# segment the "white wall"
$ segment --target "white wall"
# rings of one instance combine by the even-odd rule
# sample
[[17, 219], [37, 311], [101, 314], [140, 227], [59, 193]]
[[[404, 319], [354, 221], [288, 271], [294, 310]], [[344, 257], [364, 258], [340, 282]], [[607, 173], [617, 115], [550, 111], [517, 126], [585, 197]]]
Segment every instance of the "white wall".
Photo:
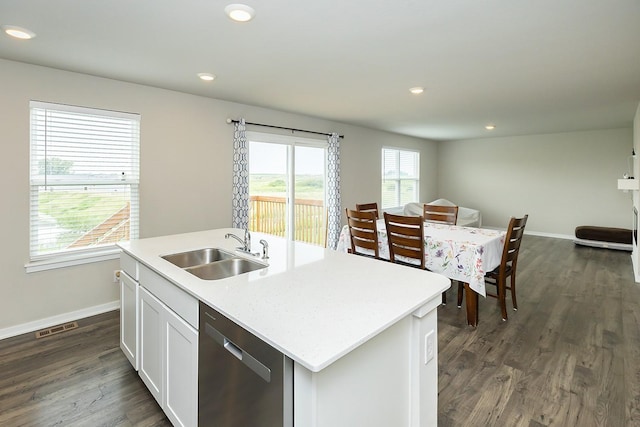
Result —
[[[345, 140], [341, 146], [341, 159], [342, 171], [347, 172], [341, 177], [342, 183], [342, 202], [345, 207], [355, 208], [355, 203], [377, 202], [379, 207], [381, 206], [381, 153], [382, 147], [395, 147], [416, 150], [420, 152], [420, 181], [419, 185], [420, 201], [434, 200], [437, 193], [437, 144], [432, 142], [418, 139], [413, 141], [407, 141], [402, 145], [398, 145], [396, 140], [389, 138], [388, 134], [368, 131], [365, 137], [367, 141], [354, 146], [349, 140]], [[343, 223], [347, 220], [343, 214]]]
[[632, 228], [632, 196], [617, 189], [617, 181], [628, 169], [628, 161], [632, 151], [632, 128], [619, 129], [457, 141], [440, 143], [438, 150], [438, 195], [451, 200], [460, 205], [478, 209], [482, 212], [484, 226], [506, 228], [510, 216], [529, 214], [527, 231], [572, 238], [576, 226], [586, 225]]
[[0, 266], [0, 337], [27, 325], [101, 306], [118, 301], [118, 287], [111, 282], [113, 270], [118, 268], [117, 260], [28, 274], [23, 269], [29, 258], [29, 100], [37, 100], [141, 113], [141, 184], [140, 229], [141, 237], [146, 237], [231, 226], [232, 126], [225, 123], [227, 118], [245, 117], [249, 121], [326, 132], [336, 131], [346, 136], [341, 142], [341, 171], [343, 206], [352, 206], [358, 201], [380, 201], [380, 149], [384, 145], [421, 150], [422, 178], [421, 199], [427, 200], [435, 197], [436, 179], [436, 143], [313, 118], [127, 83], [9, 61], [0, 60], [0, 134], [4, 162], [0, 172], [2, 191]]

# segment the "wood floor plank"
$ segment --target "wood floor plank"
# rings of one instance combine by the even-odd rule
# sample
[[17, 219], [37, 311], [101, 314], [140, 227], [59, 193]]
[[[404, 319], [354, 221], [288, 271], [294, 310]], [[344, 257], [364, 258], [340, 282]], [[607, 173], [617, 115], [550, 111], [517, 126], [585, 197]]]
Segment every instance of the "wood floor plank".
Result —
[[522, 373], [521, 371], [506, 365], [503, 365], [493, 370], [491, 377], [484, 383], [484, 389], [492, 389], [492, 394], [483, 393], [472, 411], [469, 415], [467, 421], [471, 425], [485, 426], [490, 425], [500, 425], [503, 423], [502, 416], [509, 399], [516, 388]]

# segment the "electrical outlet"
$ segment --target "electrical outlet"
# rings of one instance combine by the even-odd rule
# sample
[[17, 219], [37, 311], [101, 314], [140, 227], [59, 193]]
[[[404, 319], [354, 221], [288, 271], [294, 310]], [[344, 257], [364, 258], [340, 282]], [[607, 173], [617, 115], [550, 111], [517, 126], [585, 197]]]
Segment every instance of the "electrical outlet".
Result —
[[425, 359], [424, 363], [426, 364], [434, 358], [435, 352], [435, 332], [436, 331], [432, 330], [425, 335]]
[[113, 273], [113, 283], [118, 283], [120, 279], [120, 270], [114, 270]]

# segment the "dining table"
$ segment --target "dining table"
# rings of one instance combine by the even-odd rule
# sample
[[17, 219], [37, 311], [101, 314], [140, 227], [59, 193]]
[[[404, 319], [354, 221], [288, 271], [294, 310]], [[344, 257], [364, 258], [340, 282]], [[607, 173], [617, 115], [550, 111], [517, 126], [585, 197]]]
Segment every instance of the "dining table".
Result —
[[[478, 295], [486, 296], [484, 275], [500, 265], [506, 232], [501, 230], [451, 225], [425, 221], [424, 226], [424, 252], [426, 269], [443, 275], [451, 279], [464, 283], [466, 305], [467, 323], [474, 327], [478, 325]], [[386, 227], [383, 219], [377, 219], [377, 226], [379, 258], [390, 260]], [[351, 245], [348, 224], [341, 231], [337, 247], [338, 251], [349, 252]], [[373, 250], [359, 249], [363, 253], [373, 255]]]

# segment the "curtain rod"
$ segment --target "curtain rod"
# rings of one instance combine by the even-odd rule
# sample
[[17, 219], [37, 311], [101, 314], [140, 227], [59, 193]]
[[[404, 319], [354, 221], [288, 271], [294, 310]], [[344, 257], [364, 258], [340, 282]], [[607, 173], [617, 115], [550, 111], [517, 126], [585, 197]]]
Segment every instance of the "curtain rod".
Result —
[[[256, 123], [244, 121], [246, 125], [252, 125], [271, 128], [286, 130], [289, 130], [293, 132], [301, 132], [320, 135], [330, 136], [332, 133], [326, 133], [306, 130], [286, 127]], [[239, 123], [239, 120], [233, 119], [227, 119], [227, 124], [234, 123]], [[344, 135], [339, 135], [338, 134], [339, 138], [344, 138]]]

